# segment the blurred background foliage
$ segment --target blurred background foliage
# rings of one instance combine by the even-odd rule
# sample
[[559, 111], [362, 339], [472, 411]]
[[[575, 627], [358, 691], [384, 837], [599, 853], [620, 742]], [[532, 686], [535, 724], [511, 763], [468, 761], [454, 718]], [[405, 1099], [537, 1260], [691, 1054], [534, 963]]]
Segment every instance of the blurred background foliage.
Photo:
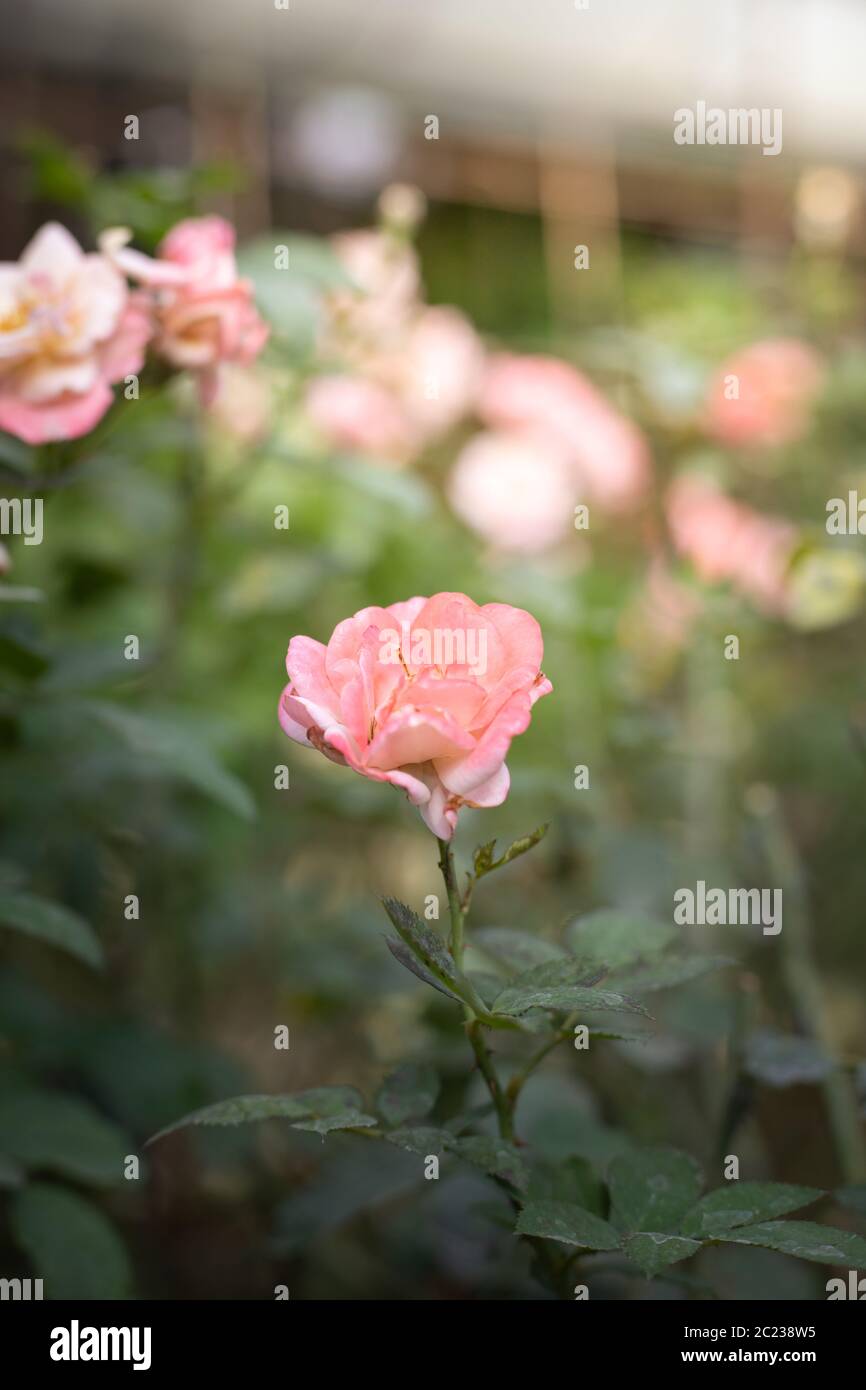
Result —
[[[97, 430], [59, 456], [2, 441], [5, 486], [45, 497], [45, 544], [9, 543], [13, 566], [0, 593], [0, 739], [3, 756], [0, 1011], [0, 1270], [45, 1272], [53, 1295], [266, 1298], [282, 1282], [295, 1298], [520, 1298], [540, 1295], [496, 1189], [455, 1162], [428, 1184], [415, 1157], [352, 1137], [303, 1135], [274, 1123], [231, 1132], [186, 1131], [147, 1151], [143, 1141], [190, 1109], [236, 1093], [351, 1082], [369, 1094], [397, 1059], [431, 1060], [444, 1075], [444, 1109], [483, 1099], [450, 1005], [408, 979], [384, 948], [380, 895], [394, 894], [418, 908], [439, 889], [434, 841], [401, 797], [286, 743], [275, 721], [287, 642], [297, 632], [325, 640], [338, 620], [362, 607], [447, 588], [528, 608], [541, 622], [553, 691], [511, 752], [512, 794], [501, 808], [462, 816], [457, 858], [494, 835], [503, 842], [551, 820], [541, 847], [477, 890], [475, 924], [521, 927], [553, 940], [571, 916], [606, 905], [670, 916], [673, 890], [683, 884], [784, 884], [791, 914], [798, 891], [824, 989], [829, 1035], [819, 1039], [788, 986], [789, 931], [768, 939], [755, 928], [702, 929], [701, 944], [737, 956], [738, 969], [659, 996], [652, 1040], [555, 1053], [522, 1098], [517, 1133], [543, 1161], [588, 1160], [597, 1171], [634, 1143], [674, 1143], [697, 1155], [716, 1184], [723, 1153], [738, 1153], [743, 1174], [837, 1189], [858, 1179], [834, 1151], [822, 1086], [829, 1047], [858, 1085], [866, 1085], [861, 906], [866, 898], [866, 716], [859, 589], [799, 626], [762, 616], [724, 587], [710, 592], [691, 640], [670, 652], [639, 619], [648, 570], [641, 528], [656, 526], [666, 480], [698, 460], [732, 491], [821, 537], [827, 500], [864, 477], [866, 374], [859, 281], [842, 255], [796, 246], [785, 256], [683, 244], [645, 230], [624, 233], [616, 291], [565, 322], [548, 280], [542, 217], [433, 199], [418, 241], [428, 300], [459, 305], [495, 343], [561, 355], [584, 369], [649, 436], [656, 488], [641, 522], [594, 517], [590, 534], [546, 556], [492, 555], [450, 512], [442, 488], [456, 441], [438, 443], [409, 471], [314, 447], [297, 423], [296, 401], [311, 364], [323, 292], [343, 282], [342, 267], [313, 231], [269, 233], [240, 250], [275, 332], [266, 355], [281, 407], [267, 436], [244, 444], [200, 419], [182, 383], [143, 382], [138, 403], [118, 402]], [[101, 227], [122, 221], [149, 250], [174, 221], [244, 182], [238, 167], [100, 172], [56, 137], [30, 131], [17, 148], [33, 225], [54, 213], [91, 245]], [[831, 375], [811, 433], [766, 457], [711, 445], [692, 422], [709, 372], [744, 342], [785, 333], [801, 335], [829, 357]], [[823, 1298], [824, 1272], [770, 1251], [706, 1251], [685, 1275], [648, 1284], [603, 1254], [589, 1258], [594, 1297]], [[862, 1193], [821, 1213], [862, 1231]], [[275, 242], [292, 246], [290, 279], [272, 272]], [[727, 632], [740, 634], [740, 661], [720, 659]], [[141, 1155], [141, 1180], [124, 1180], [124, 1156]], [[274, 508], [290, 507], [290, 530], [274, 529]], [[273, 1047], [277, 1025], [290, 1027], [288, 1052]], [[275, 768], [287, 764], [291, 788], [275, 790]], [[124, 659], [128, 635], [139, 637], [140, 660]], [[575, 789], [575, 767], [586, 764], [591, 786]], [[128, 894], [140, 900], [139, 920], [124, 917]]]

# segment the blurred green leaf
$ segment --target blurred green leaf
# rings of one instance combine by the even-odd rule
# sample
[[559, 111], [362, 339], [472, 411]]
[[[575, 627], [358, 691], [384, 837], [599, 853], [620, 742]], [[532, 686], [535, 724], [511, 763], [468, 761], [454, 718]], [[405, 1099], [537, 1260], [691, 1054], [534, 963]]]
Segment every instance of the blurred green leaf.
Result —
[[405, 1063], [395, 1069], [384, 1081], [376, 1098], [375, 1107], [389, 1126], [403, 1126], [407, 1121], [420, 1119], [427, 1115], [435, 1104], [440, 1088], [439, 1079], [432, 1067], [411, 1063]]
[[779, 1088], [800, 1084], [814, 1084], [831, 1073], [836, 1064], [819, 1043], [809, 1038], [763, 1032], [752, 1035], [745, 1044], [744, 1069], [749, 1075], [765, 1084]]
[[11, 1228], [16, 1241], [29, 1257], [37, 1273], [44, 1281], [46, 1298], [53, 1300], [82, 1300], [127, 1299], [132, 1293], [132, 1272], [126, 1251], [117, 1232], [98, 1208], [76, 1194], [46, 1183], [38, 1183], [28, 1187], [14, 1197], [10, 1212]]
[[102, 948], [95, 934], [87, 923], [67, 908], [27, 893], [0, 889], [0, 924], [63, 950], [93, 968], [102, 968], [104, 961]]
[[155, 771], [188, 783], [244, 819], [253, 820], [256, 815], [255, 803], [247, 787], [232, 774], [226, 771], [188, 727], [173, 723], [167, 718], [149, 713], [143, 714], [92, 699], [85, 704], [92, 716], [117, 735], [140, 761], [142, 773]]
[[218, 1102], [187, 1115], [161, 1130], [148, 1140], [149, 1145], [180, 1129], [190, 1126], [231, 1126], [270, 1119], [286, 1119], [295, 1128], [326, 1134], [331, 1129], [375, 1126], [377, 1120], [362, 1113], [363, 1100], [359, 1092], [350, 1086], [324, 1086], [297, 1093], [280, 1095], [249, 1095]]
[[29, 1171], [37, 1172], [48, 1171], [99, 1187], [117, 1186], [123, 1179], [123, 1162], [131, 1147], [122, 1132], [84, 1101], [59, 1091], [19, 1088], [0, 1092], [0, 1127], [5, 1153]]
[[608, 982], [619, 990], [637, 995], [658, 991], [689, 982], [702, 976], [737, 963], [732, 957], [714, 956], [695, 953], [687, 956], [668, 956], [650, 965], [621, 973], [617, 971], [610, 976]]
[[653, 958], [667, 949], [678, 935], [676, 927], [671, 924], [648, 917], [612, 909], [603, 909], [574, 920], [567, 926], [565, 934], [567, 944], [574, 954], [582, 960], [606, 965], [611, 970], [640, 960]]
[[477, 947], [507, 967], [511, 973], [523, 972], [533, 967], [550, 961], [567, 959], [565, 952], [559, 947], [538, 936], [517, 929], [494, 927], [472, 930], [471, 945]]

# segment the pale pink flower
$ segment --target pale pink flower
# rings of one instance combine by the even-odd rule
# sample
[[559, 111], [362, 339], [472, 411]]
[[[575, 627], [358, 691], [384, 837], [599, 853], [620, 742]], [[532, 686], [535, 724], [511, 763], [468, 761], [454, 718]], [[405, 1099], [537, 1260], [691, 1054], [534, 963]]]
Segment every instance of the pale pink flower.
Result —
[[419, 265], [415, 251], [406, 241], [376, 229], [365, 229], [338, 234], [332, 240], [333, 248], [354, 286], [336, 291], [329, 298], [329, 306], [334, 328], [342, 337], [344, 347], [350, 339], [364, 351], [386, 347], [403, 333], [416, 309], [421, 288]]
[[416, 433], [400, 403], [390, 391], [375, 382], [360, 376], [332, 374], [314, 378], [307, 389], [305, 403], [308, 417], [327, 442], [337, 447], [374, 455], [384, 460], [402, 462], [416, 449], [418, 441]]
[[420, 810], [427, 826], [441, 839], [451, 840], [462, 805], [487, 807], [502, 804], [509, 791], [509, 776], [505, 761], [513, 738], [528, 727], [532, 704], [553, 688], [541, 671], [543, 644], [539, 625], [529, 613], [498, 602], [479, 607], [463, 593], [440, 593], [428, 599], [419, 597], [385, 607], [368, 607], [337, 625], [327, 646], [306, 636], [293, 637], [286, 656], [289, 681], [280, 699], [279, 718], [284, 731], [298, 743], [312, 745], [332, 760], [349, 766], [362, 775], [400, 787]]
[[320, 360], [328, 369], [324, 388], [313, 383], [307, 397], [308, 413], [327, 442], [403, 463], [445, 432], [472, 408], [483, 370], [484, 348], [469, 321], [455, 308], [423, 305], [417, 258], [410, 245], [387, 231], [370, 230], [346, 233], [333, 239], [334, 248], [353, 282], [354, 288], [341, 288], [327, 297], [325, 323], [319, 345]]
[[3, 576], [9, 572], [12, 566], [11, 557], [6, 547], [0, 542], [0, 576]]
[[562, 540], [574, 524], [575, 488], [570, 456], [554, 436], [516, 429], [509, 432], [483, 433], [473, 436], [459, 454], [448, 481], [447, 494], [453, 509], [462, 520], [498, 549], [533, 554], [549, 548]]
[[0, 428], [31, 444], [79, 437], [92, 429], [113, 403], [112, 384], [140, 370], [152, 325], [144, 297], [130, 293], [122, 276], [103, 255], [85, 253], [69, 232], [59, 224], [48, 223], [39, 230], [16, 263], [0, 264]]
[[795, 441], [807, 431], [814, 400], [822, 384], [824, 372], [820, 357], [806, 344], [797, 339], [780, 339], [756, 342], [728, 358], [717, 371], [711, 382], [705, 413], [707, 431], [722, 443], [735, 446], [773, 447]]
[[700, 577], [710, 583], [728, 582], [767, 612], [780, 612], [785, 604], [787, 571], [797, 539], [797, 530], [791, 523], [778, 518], [765, 516], [721, 493], [710, 480], [695, 475], [682, 475], [671, 484], [666, 501], [667, 520], [675, 548], [691, 562]]
[[515, 427], [547, 432], [571, 457], [574, 477], [584, 501], [596, 501], [605, 510], [617, 512], [633, 508], [643, 497], [650, 481], [651, 467], [648, 445], [638, 429], [610, 405], [598, 390], [573, 367], [556, 359], [538, 356], [499, 355], [490, 360], [477, 407], [483, 420], [497, 429]]
[[128, 248], [129, 231], [114, 228], [100, 237], [100, 246], [122, 271], [154, 291], [157, 325], [154, 347], [172, 366], [197, 372], [205, 398], [215, 390], [215, 370], [223, 363], [250, 364], [263, 348], [270, 332], [255, 307], [252, 283], [239, 277], [234, 253], [235, 231], [224, 219], [213, 216], [182, 221], [163, 239], [156, 260]]
[[424, 307], [409, 330], [403, 347], [394, 365], [395, 386], [406, 412], [426, 440], [438, 437], [468, 413], [475, 400], [481, 382], [485, 360], [484, 348], [475, 330], [463, 314], [448, 306]]
[[267, 436], [272, 420], [272, 394], [268, 383], [256, 369], [231, 363], [223, 363], [217, 367], [212, 388], [207, 401], [210, 418], [216, 428], [240, 442], [254, 443]]

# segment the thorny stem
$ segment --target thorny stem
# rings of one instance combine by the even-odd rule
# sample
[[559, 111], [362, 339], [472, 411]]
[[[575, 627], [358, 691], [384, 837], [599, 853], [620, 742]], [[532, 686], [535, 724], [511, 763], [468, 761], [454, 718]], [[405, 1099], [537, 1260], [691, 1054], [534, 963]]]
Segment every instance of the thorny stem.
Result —
[[[500, 1137], [511, 1144], [514, 1140], [514, 1113], [520, 1089], [530, 1073], [550, 1050], [568, 1034], [558, 1034], [533, 1056], [523, 1071], [504, 1089], [497, 1074], [492, 1054], [485, 1041], [482, 1024], [467, 1004], [464, 1008], [466, 1021], [466, 1033], [495, 1110]], [[439, 839], [439, 864], [446, 887], [451, 925], [450, 950], [458, 969], [462, 969], [464, 950], [464, 927], [475, 879], [470, 878], [462, 901], [458, 890], [453, 853], [450, 843]], [[564, 1274], [565, 1264], [550, 1248], [547, 1241], [526, 1235], [525, 1239], [532, 1247], [554, 1286], [559, 1286]], [[520, 1202], [510, 1184], [500, 1179], [495, 1179], [505, 1192], [516, 1214], [520, 1212]]]

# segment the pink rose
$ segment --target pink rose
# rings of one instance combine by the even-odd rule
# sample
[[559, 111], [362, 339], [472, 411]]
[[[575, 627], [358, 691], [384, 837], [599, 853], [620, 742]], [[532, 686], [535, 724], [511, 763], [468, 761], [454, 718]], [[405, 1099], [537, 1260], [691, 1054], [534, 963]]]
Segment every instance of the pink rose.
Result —
[[523, 430], [496, 433], [480, 433], [471, 438], [460, 453], [448, 480], [447, 491], [450, 503], [462, 520], [498, 549], [536, 554], [560, 542], [573, 527], [576, 490], [569, 453], [554, 436]]
[[730, 357], [719, 369], [712, 381], [706, 408], [707, 431], [722, 443], [735, 446], [774, 447], [794, 441], [803, 435], [808, 427], [812, 405], [823, 380], [823, 368], [820, 360], [810, 347], [797, 339], [775, 339], [755, 343]]
[[81, 437], [95, 426], [112, 404], [114, 383], [140, 370], [152, 325], [143, 296], [130, 294], [122, 276], [103, 255], [85, 253], [67, 230], [54, 222], [42, 226], [16, 263], [0, 264], [0, 427], [30, 444]]
[[485, 360], [484, 348], [472, 325], [458, 310], [447, 306], [432, 306], [422, 310], [411, 327], [394, 369], [397, 391], [409, 416], [425, 440], [436, 438], [467, 414], [474, 403], [481, 382]]
[[4, 576], [11, 570], [12, 564], [11, 558], [8, 551], [4, 545], [0, 542], [0, 576]]
[[709, 583], [728, 582], [767, 612], [781, 612], [785, 603], [787, 570], [797, 538], [796, 527], [782, 519], [764, 516], [723, 494], [708, 480], [695, 475], [682, 475], [671, 484], [666, 501], [667, 520], [675, 548], [692, 563], [699, 576]]
[[313, 379], [307, 390], [305, 400], [307, 414], [312, 423], [331, 445], [402, 462], [412, 453], [417, 444], [417, 439], [405, 412], [391, 392], [374, 382], [359, 376], [327, 375]]
[[569, 454], [577, 487], [586, 495], [578, 500], [596, 501], [606, 510], [617, 512], [633, 507], [647, 491], [651, 469], [649, 453], [644, 437], [633, 424], [614, 409], [587, 379], [566, 363], [547, 357], [500, 355], [491, 359], [480, 393], [478, 409], [482, 419], [495, 428], [524, 428], [547, 433]]
[[123, 228], [104, 233], [99, 244], [122, 271], [154, 290], [157, 320], [156, 349], [175, 367], [199, 372], [201, 390], [207, 402], [216, 390], [216, 369], [223, 363], [249, 365], [263, 348], [270, 331], [256, 310], [251, 282], [239, 277], [234, 253], [235, 235], [232, 226], [216, 216], [185, 220], [172, 229], [159, 248], [156, 260], [126, 247], [130, 234]]
[[284, 731], [297, 742], [312, 745], [333, 761], [347, 765], [364, 776], [400, 787], [420, 810], [425, 823], [440, 839], [451, 840], [461, 806], [495, 806], [504, 802], [510, 786], [506, 760], [512, 738], [527, 728], [533, 703], [553, 688], [540, 669], [544, 645], [539, 625], [529, 613], [497, 602], [480, 607], [462, 593], [440, 593], [428, 599], [417, 597], [385, 608], [369, 607], [337, 625], [327, 646], [303, 635], [291, 639], [287, 657], [289, 680], [280, 700], [279, 717]]

